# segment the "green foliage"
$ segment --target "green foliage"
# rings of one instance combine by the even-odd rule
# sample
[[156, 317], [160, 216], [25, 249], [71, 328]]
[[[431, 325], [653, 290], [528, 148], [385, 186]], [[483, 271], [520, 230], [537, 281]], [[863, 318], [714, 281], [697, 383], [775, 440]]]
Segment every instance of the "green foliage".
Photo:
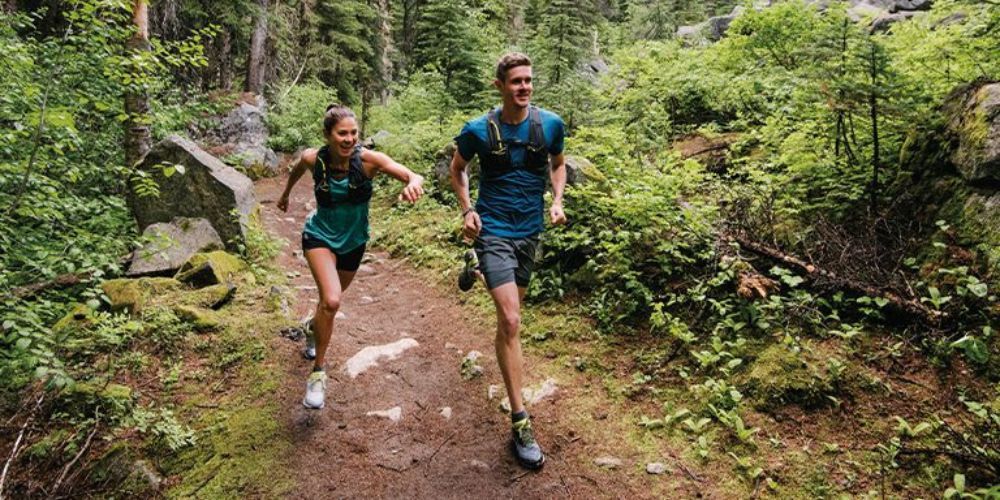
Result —
[[487, 46], [487, 31], [476, 28], [484, 24], [485, 18], [483, 12], [468, 5], [465, 0], [433, 0], [421, 9], [417, 27], [418, 33], [413, 61], [415, 67], [427, 71], [434, 71], [440, 75], [444, 89], [454, 99], [453, 104], [465, 109], [479, 109], [484, 105], [478, 95], [486, 88], [488, 74], [486, 70], [489, 64], [484, 57]]
[[319, 82], [308, 82], [282, 91], [283, 99], [275, 104], [267, 116], [268, 127], [271, 131], [268, 141], [268, 146], [278, 151], [293, 152], [308, 147], [320, 147], [326, 142], [323, 136], [323, 118], [326, 107], [334, 102], [334, 90]]
[[373, 85], [376, 65], [375, 56], [376, 12], [368, 2], [356, 0], [322, 0], [317, 2], [307, 22], [314, 28], [314, 42], [307, 45], [307, 61], [320, 81], [335, 90], [335, 96], [338, 102], [349, 105], [361, 104], [364, 93], [370, 94], [376, 89]]

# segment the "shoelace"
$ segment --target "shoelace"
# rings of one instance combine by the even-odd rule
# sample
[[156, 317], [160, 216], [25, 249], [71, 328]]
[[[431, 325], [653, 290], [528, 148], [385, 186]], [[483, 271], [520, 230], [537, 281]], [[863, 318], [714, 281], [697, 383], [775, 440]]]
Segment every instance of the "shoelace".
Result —
[[529, 420], [525, 420], [514, 424], [514, 430], [518, 438], [522, 445], [529, 446], [535, 442], [533, 435], [533, 431]]

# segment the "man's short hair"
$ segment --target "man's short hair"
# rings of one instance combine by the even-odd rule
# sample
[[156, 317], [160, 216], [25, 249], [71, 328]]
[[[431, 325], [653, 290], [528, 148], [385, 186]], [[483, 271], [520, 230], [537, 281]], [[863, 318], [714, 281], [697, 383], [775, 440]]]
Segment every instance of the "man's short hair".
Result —
[[524, 54], [516, 52], [509, 52], [500, 57], [497, 64], [495, 75], [496, 79], [502, 82], [505, 82], [508, 71], [514, 67], [523, 66], [531, 66], [532, 64], [530, 58]]

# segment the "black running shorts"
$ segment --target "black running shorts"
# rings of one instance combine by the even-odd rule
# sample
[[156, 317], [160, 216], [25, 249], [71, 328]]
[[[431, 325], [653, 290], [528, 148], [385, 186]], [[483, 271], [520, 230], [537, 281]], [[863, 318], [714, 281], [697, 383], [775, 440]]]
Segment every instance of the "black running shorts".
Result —
[[338, 271], [356, 272], [359, 268], [366, 249], [366, 244], [361, 245], [355, 249], [345, 253], [339, 253], [330, 248], [327, 244], [320, 240], [309, 236], [303, 232], [302, 241], [302, 245], [303, 251], [318, 248], [326, 248], [336, 255], [336, 267]]
[[539, 236], [535, 235], [527, 238], [508, 238], [493, 236], [480, 236], [476, 241], [474, 246], [479, 262], [479, 269], [485, 278], [487, 286], [490, 290], [507, 283], [515, 282], [518, 287], [525, 288], [529, 285], [534, 267], [539, 246]]

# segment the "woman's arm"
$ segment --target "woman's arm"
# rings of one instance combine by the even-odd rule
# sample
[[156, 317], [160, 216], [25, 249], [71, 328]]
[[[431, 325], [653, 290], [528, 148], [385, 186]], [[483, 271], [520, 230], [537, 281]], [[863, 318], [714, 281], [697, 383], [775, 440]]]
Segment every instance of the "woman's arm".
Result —
[[307, 170], [311, 169], [316, 160], [317, 150], [313, 148], [308, 148], [301, 152], [292, 162], [292, 168], [285, 189], [277, 203], [277, 207], [283, 211], [287, 211], [289, 198], [290, 193], [293, 187]]
[[423, 194], [423, 177], [413, 172], [406, 167], [396, 162], [391, 158], [383, 153], [367, 150], [362, 151], [362, 161], [372, 166], [375, 172], [383, 172], [404, 183], [405, 186], [400, 196], [402, 200], [412, 203], [417, 201]]

